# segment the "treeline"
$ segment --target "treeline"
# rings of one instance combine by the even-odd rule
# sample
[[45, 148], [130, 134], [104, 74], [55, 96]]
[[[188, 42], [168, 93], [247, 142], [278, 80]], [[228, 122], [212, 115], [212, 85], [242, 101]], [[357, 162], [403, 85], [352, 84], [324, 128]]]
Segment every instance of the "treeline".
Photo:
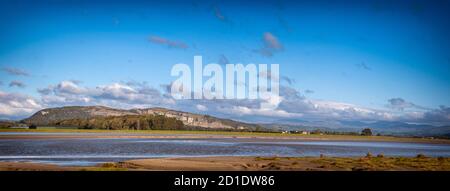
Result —
[[48, 125], [56, 126], [73, 127], [77, 127], [81, 129], [97, 129], [120, 130], [180, 130], [185, 129], [183, 122], [174, 118], [167, 117], [159, 115], [129, 115], [125, 116], [118, 116], [100, 117], [96, 117], [85, 119], [71, 119], [53, 122]]
[[11, 121], [0, 121], [0, 128], [8, 128], [16, 126], [16, 123]]
[[[319, 129], [314, 130], [309, 133], [312, 134], [318, 134], [335, 135], [350, 135], [357, 136], [355, 135], [371, 136], [373, 135], [372, 130], [370, 128], [366, 128], [361, 131], [362, 132], [357, 132], [335, 131], [323, 131]], [[380, 134], [377, 134], [377, 136], [380, 136]]]

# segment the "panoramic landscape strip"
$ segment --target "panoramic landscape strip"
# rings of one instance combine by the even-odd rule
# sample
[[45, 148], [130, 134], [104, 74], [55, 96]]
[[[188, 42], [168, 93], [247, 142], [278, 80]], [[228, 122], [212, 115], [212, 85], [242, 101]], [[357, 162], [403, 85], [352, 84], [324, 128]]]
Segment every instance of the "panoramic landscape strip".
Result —
[[[148, 1], [134, 0], [87, 1], [81, 0], [7, 0], [0, 3], [0, 174], [34, 185], [35, 175], [44, 178], [42, 171], [75, 171], [60, 176], [80, 175], [84, 180], [103, 182], [89, 176], [96, 173], [84, 171], [109, 171], [99, 174], [97, 178], [108, 178], [107, 183], [123, 183], [114, 179], [115, 171], [127, 171], [119, 176], [133, 179], [133, 184], [122, 184], [130, 187], [138, 182], [164, 184], [166, 189], [175, 190], [207, 189], [216, 186], [233, 190], [230, 186], [238, 186], [236, 190], [277, 190], [275, 186], [294, 184], [296, 188], [306, 185], [351, 185], [358, 181], [371, 187], [387, 182], [381, 178], [398, 181], [392, 174], [398, 173], [407, 176], [427, 174], [429, 179], [450, 174], [450, 87], [450, 0], [396, 0], [333, 1], [325, 0], [263, 0], [259, 1], [157, 0]], [[353, 178], [342, 181], [322, 179], [332, 172], [352, 175], [367, 180], [359, 181]], [[321, 182], [317, 184], [308, 181], [308, 175]], [[407, 184], [425, 183], [408, 178]], [[375, 173], [358, 171], [384, 171]]]

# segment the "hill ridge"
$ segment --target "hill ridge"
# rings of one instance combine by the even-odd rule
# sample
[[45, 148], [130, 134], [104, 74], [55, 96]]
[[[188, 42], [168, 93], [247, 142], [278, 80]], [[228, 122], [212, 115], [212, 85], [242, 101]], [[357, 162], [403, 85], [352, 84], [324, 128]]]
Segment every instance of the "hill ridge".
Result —
[[136, 116], [155, 115], [178, 119], [185, 125], [189, 127], [198, 127], [206, 129], [219, 129], [242, 130], [253, 130], [261, 128], [259, 125], [235, 121], [229, 119], [225, 119], [199, 114], [181, 111], [158, 107], [152, 108], [119, 109], [105, 106], [66, 106], [62, 107], [48, 108], [38, 111], [28, 118], [21, 120], [28, 125], [35, 124], [33, 125], [44, 126], [60, 121], [76, 119], [88, 119], [98, 117], [111, 117], [128, 116], [138, 115]]

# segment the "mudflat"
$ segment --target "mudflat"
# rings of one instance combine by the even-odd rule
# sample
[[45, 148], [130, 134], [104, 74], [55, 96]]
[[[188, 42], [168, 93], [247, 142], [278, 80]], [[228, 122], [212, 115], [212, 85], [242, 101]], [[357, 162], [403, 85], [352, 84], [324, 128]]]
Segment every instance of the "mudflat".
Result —
[[356, 171], [367, 171], [374, 170], [378, 171], [395, 170], [407, 171], [408, 170], [442, 170], [446, 171], [450, 170], [450, 158], [430, 158], [424, 157], [420, 158], [390, 157], [368, 157], [354, 158], [318, 157], [209, 157], [205, 158], [177, 158], [149, 159], [133, 160], [117, 163], [114, 166], [121, 168], [142, 170], [195, 170], [206, 171], [210, 170], [225, 171], [243, 171], [248, 170], [255, 171], [264, 170], [287, 171]]
[[105, 163], [94, 166], [83, 167], [61, 166], [47, 164], [20, 162], [0, 162], [0, 170], [3, 171], [121, 171], [125, 170], [130, 171], [155, 171], [159, 170], [168, 171], [264, 171], [450, 171], [450, 158], [438, 157], [439, 158], [422, 156], [412, 157], [395, 157], [373, 156], [367, 156], [358, 158], [322, 157], [207, 157], [161, 158], [131, 160], [113, 163]]

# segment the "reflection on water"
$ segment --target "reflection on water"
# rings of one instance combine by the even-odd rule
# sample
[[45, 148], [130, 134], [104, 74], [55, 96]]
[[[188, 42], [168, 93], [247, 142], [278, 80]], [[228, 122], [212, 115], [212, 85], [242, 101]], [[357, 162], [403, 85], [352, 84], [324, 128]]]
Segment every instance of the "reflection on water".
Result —
[[450, 145], [438, 144], [405, 143], [389, 142], [362, 142], [340, 141], [299, 141], [248, 139], [210, 139], [206, 138], [202, 139], [134, 139], [20, 139], [0, 140], [0, 160], [7, 161], [27, 161], [49, 163], [60, 165], [92, 165], [100, 162], [119, 161], [142, 158], [173, 157], [235, 156], [318, 156], [321, 154], [328, 156], [343, 156], [347, 157], [356, 156], [363, 156], [368, 152], [375, 154], [382, 153], [387, 156], [414, 156], [420, 153], [430, 156], [441, 156], [450, 157]]
[[199, 140], [189, 140], [171, 139], [173, 140], [167, 139], [148, 139], [146, 140], [139, 140], [134, 142], [139, 143], [163, 143], [178, 144], [182, 144], [201, 145], [209, 146], [226, 145], [235, 145], [240, 143], [234, 142], [225, 142], [217, 141]]

